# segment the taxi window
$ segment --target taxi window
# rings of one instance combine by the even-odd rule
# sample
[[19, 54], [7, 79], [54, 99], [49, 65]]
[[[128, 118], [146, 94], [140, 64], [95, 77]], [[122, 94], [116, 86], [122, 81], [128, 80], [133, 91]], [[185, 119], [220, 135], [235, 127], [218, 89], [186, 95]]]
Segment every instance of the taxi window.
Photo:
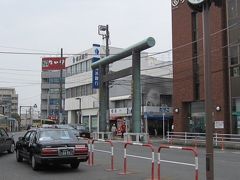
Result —
[[27, 141], [31, 140], [30, 139], [31, 132], [27, 132], [24, 137], [25, 140]]

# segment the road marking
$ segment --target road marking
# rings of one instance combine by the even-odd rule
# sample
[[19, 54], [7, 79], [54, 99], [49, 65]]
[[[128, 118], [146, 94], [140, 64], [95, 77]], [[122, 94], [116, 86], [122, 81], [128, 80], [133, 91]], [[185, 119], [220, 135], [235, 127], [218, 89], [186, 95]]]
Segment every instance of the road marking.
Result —
[[225, 151], [214, 151], [214, 153], [225, 153]]
[[240, 154], [240, 152], [231, 152], [235, 154]]

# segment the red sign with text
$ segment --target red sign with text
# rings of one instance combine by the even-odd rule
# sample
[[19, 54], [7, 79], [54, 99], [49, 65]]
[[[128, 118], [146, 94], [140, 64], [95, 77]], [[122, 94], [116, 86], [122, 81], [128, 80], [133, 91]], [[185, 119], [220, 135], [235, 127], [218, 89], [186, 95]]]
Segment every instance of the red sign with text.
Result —
[[43, 72], [45, 70], [58, 70], [65, 69], [65, 62], [66, 58], [64, 57], [65, 58], [57, 57], [46, 57], [42, 58], [42, 68]]

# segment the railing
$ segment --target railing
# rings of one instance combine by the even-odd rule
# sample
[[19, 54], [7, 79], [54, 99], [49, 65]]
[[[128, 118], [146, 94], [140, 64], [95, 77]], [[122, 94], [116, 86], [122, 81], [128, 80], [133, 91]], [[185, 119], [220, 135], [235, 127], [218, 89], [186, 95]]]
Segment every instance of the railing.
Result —
[[[190, 147], [184, 147], [176, 146], [172, 146], [160, 145], [160, 147], [158, 149], [158, 180], [160, 180], [161, 179], [160, 174], [161, 176], [160, 171], [161, 173], [160, 169], [160, 165], [161, 161], [164, 162], [172, 163], [181, 165], [190, 166], [196, 167], [195, 168], [195, 180], [198, 180], [199, 173], [198, 170], [198, 154], [196, 150]], [[164, 148], [169, 149], [173, 149], [187, 151], [192, 151], [195, 159], [195, 163], [193, 164], [188, 163], [180, 162], [165, 160], [161, 160], [160, 155], [160, 150]]]
[[93, 139], [97, 139], [108, 140], [112, 140], [113, 138], [113, 133], [111, 132], [93, 132], [92, 135]]
[[[137, 158], [140, 159], [151, 160], [152, 164], [151, 173], [151, 180], [154, 180], [154, 160], [155, 162], [154, 155], [154, 149], [152, 145], [150, 144], [137, 143], [133, 142], [126, 142], [124, 145], [124, 163], [123, 172], [118, 173], [121, 175], [125, 175], [128, 174], [127, 169], [127, 157]], [[128, 145], [132, 145], [146, 147], [150, 149], [151, 151], [152, 158], [151, 156], [151, 158], [142, 156], [139, 156], [131, 154], [127, 154], [127, 147]]]
[[[94, 139], [93, 141], [92, 139], [91, 148], [91, 161], [90, 165], [93, 166], [94, 164], [94, 151], [97, 151], [98, 152], [110, 154], [111, 158], [110, 162], [111, 166], [109, 169], [105, 169], [111, 171], [112, 171], [116, 170], [114, 168], [114, 147], [112, 141], [110, 140]], [[110, 151], [103, 150], [94, 148], [94, 142], [97, 142], [95, 141], [106, 143], [110, 145], [111, 149]]]
[[[167, 141], [171, 144], [178, 142], [180, 142], [186, 144], [192, 143], [193, 145], [194, 143], [196, 147], [199, 144], [205, 144], [206, 140], [206, 134], [204, 133], [200, 133], [182, 132], [167, 132]], [[238, 146], [240, 147], [240, 134], [226, 134], [214, 133], [213, 136], [213, 141], [215, 146], [220, 146], [223, 148], [224, 145], [228, 145], [233, 146], [233, 145]]]

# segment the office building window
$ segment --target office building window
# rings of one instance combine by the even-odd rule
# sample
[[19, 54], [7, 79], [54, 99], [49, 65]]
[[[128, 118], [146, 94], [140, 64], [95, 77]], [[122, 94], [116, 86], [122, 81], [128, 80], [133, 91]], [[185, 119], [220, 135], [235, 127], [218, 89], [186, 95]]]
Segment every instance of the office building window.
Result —
[[60, 92], [58, 88], [51, 88], [50, 90], [49, 88], [49, 93], [52, 94], [58, 94]]
[[81, 96], [83, 96], [87, 95], [86, 92], [86, 85], [82, 85], [84, 86], [81, 86]]
[[88, 60], [86, 61], [87, 65], [86, 63], [87, 69], [87, 71], [91, 71], [91, 61], [93, 60]]
[[71, 98], [71, 87], [70, 89], [66, 89], [66, 98]]
[[72, 97], [76, 97], [76, 88], [71, 88], [71, 95]]
[[87, 70], [87, 65], [86, 61], [84, 61], [80, 64], [82, 64], [82, 72], [86, 72]]
[[52, 105], [58, 105], [59, 103], [59, 99], [49, 99], [49, 104]]
[[231, 65], [234, 65], [239, 63], [238, 60], [238, 46], [232, 46], [234, 47], [230, 47], [230, 61]]
[[239, 66], [235, 67], [232, 67], [231, 70], [231, 76], [234, 77], [239, 77], [240, 75]]
[[79, 85], [76, 89], [76, 96], [81, 96], [81, 89]]
[[67, 67], [66, 70], [66, 74], [67, 78], [69, 76], [71, 76], [71, 67]]
[[237, 7], [237, 1], [239, 0], [228, 0], [228, 12], [230, 20], [232, 18], [238, 17], [237, 16], [238, 12], [237, 14], [238, 11], [237, 9], [238, 5]]

